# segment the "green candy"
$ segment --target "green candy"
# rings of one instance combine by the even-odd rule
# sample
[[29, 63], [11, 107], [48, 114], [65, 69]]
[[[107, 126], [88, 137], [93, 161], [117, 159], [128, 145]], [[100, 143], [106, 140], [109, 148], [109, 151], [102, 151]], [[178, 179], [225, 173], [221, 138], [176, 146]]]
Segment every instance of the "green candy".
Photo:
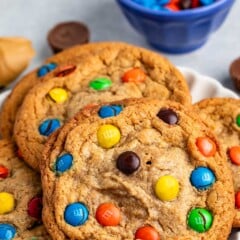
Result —
[[202, 233], [207, 231], [211, 228], [213, 220], [213, 215], [207, 210], [203, 208], [194, 208], [196, 209], [192, 209], [188, 215], [187, 223], [190, 228], [197, 232]]
[[99, 91], [104, 90], [108, 88], [112, 85], [112, 81], [109, 79], [104, 77], [101, 77], [97, 78], [91, 81], [89, 85], [92, 89]]
[[240, 114], [238, 115], [237, 115], [236, 119], [236, 123], [239, 128], [240, 126]]

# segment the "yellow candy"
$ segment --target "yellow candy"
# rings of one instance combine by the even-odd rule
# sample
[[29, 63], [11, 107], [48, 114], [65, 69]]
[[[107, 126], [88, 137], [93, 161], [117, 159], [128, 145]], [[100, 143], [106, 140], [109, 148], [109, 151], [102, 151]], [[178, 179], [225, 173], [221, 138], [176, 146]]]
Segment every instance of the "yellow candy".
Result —
[[14, 209], [15, 205], [14, 200], [14, 196], [12, 194], [5, 192], [0, 192], [0, 214], [5, 214], [10, 212]]
[[155, 192], [158, 198], [163, 201], [169, 201], [173, 200], [178, 196], [179, 190], [179, 185], [178, 181], [175, 177], [168, 175], [166, 175], [159, 178], [155, 186]]
[[118, 128], [112, 125], [108, 124], [104, 125], [103, 125], [98, 129], [97, 136], [98, 142], [101, 147], [106, 148], [110, 148], [117, 144], [120, 140], [121, 136], [120, 132]]
[[67, 100], [68, 96], [67, 91], [62, 88], [53, 88], [53, 89], [49, 91], [49, 95], [52, 100], [57, 103], [63, 103]]

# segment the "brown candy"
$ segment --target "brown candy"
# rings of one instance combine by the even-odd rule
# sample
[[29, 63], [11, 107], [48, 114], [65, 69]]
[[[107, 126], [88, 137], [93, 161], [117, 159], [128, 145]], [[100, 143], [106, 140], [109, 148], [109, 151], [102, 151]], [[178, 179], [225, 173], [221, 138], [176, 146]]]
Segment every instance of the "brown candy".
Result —
[[231, 63], [229, 71], [230, 73], [230, 75], [236, 88], [239, 90], [240, 90], [240, 58], [236, 59]]
[[64, 22], [57, 25], [52, 29], [50, 31], [48, 34], [48, 41], [54, 53], [57, 53], [72, 46], [80, 44], [84, 44], [89, 42], [89, 32], [88, 27], [84, 24], [80, 22]]

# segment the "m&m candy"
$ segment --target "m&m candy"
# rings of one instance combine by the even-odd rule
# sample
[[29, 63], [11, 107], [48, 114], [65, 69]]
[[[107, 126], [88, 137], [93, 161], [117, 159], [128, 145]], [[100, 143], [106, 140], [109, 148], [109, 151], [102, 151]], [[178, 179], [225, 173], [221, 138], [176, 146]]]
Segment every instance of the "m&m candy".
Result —
[[59, 173], [62, 173], [68, 170], [72, 167], [73, 157], [71, 154], [67, 153], [66, 153], [62, 155], [57, 158], [55, 165], [55, 171]]
[[117, 168], [122, 172], [125, 174], [131, 174], [138, 170], [138, 169], [140, 165], [140, 160], [139, 156], [135, 153], [131, 151], [127, 151], [120, 154], [117, 159]]
[[89, 83], [89, 87], [93, 89], [93, 90], [100, 91], [108, 89], [112, 84], [112, 81], [109, 79], [105, 77], [100, 77], [98, 78], [97, 78], [93, 80]]
[[6, 166], [0, 165], [0, 179], [4, 179], [8, 177], [9, 173], [9, 172], [8, 168], [4, 167]]
[[146, 8], [148, 8], [155, 11], [167, 11], [165, 10], [172, 11], [177, 11], [190, 9], [194, 9], [196, 8], [210, 5], [216, 2], [218, 0], [131, 0], [134, 2]]
[[54, 89], [50, 90], [48, 94], [51, 100], [57, 103], [63, 103], [67, 100], [68, 96], [67, 91], [65, 89], [61, 88], [52, 88]]
[[213, 216], [211, 212], [204, 208], [194, 208], [196, 209], [192, 209], [189, 213], [187, 221], [188, 226], [195, 231], [201, 233], [208, 231], [211, 227], [213, 222]]
[[57, 119], [48, 119], [44, 121], [40, 124], [39, 129], [39, 133], [44, 136], [48, 136], [52, 133], [58, 128], [60, 127], [60, 121]]
[[117, 207], [112, 203], [102, 203], [97, 209], [96, 214], [96, 218], [100, 225], [101, 224], [103, 226], [117, 226], [120, 222], [121, 218], [120, 209]]
[[0, 192], [0, 215], [3, 214], [9, 213], [10, 212], [14, 209], [15, 205], [15, 203], [14, 196], [12, 194], [5, 192]]
[[3, 240], [9, 240], [13, 239], [16, 233], [16, 231], [15, 227], [9, 224], [3, 223], [1, 223], [0, 226], [0, 239]]
[[138, 68], [134, 68], [132, 69], [131, 69], [124, 73], [124, 75], [122, 77], [122, 81], [126, 83], [127, 82], [133, 82], [135, 83], [144, 82], [145, 78], [146, 78], [146, 74], [145, 73], [142, 69]]
[[78, 226], [82, 225], [88, 220], [89, 212], [87, 208], [84, 203], [76, 202], [78, 203], [73, 203], [68, 205], [65, 210], [64, 214], [64, 218], [66, 222], [70, 225], [74, 226]]
[[171, 201], [175, 199], [178, 195], [179, 191], [179, 184], [178, 180], [174, 177], [170, 175], [166, 175], [161, 177], [157, 180], [155, 187], [155, 191], [156, 195], [160, 200], [165, 201]]
[[97, 132], [97, 136], [98, 142], [100, 146], [107, 149], [112, 147], [117, 144], [120, 140], [121, 136], [121, 134], [118, 128], [114, 126], [109, 124], [105, 124], [105, 125], [100, 126]]
[[135, 238], [133, 239], [150, 240], [160, 240], [160, 237], [157, 231], [151, 226], [148, 225], [138, 228], [135, 234]]
[[198, 137], [196, 141], [196, 145], [201, 154], [206, 157], [211, 157], [215, 155], [216, 151], [216, 145], [214, 141], [208, 137]]
[[199, 167], [192, 171], [190, 178], [191, 183], [196, 189], [201, 190], [205, 190], [209, 188], [215, 183], [216, 179], [215, 175], [214, 174], [211, 169], [210, 169], [206, 167]]
[[55, 63], [49, 63], [47, 64], [46, 64], [39, 68], [38, 73], [37, 71], [37, 75], [38, 77], [42, 77], [44, 76], [53, 70], [57, 67], [57, 64]]

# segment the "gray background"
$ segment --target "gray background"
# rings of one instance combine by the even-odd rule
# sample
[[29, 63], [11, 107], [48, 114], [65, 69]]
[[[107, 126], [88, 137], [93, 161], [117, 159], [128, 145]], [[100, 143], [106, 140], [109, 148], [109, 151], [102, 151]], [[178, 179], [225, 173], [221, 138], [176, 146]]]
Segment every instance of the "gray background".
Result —
[[[43, 59], [51, 55], [51, 51], [46, 40], [47, 33], [55, 24], [63, 21], [76, 20], [84, 22], [89, 26], [91, 33], [91, 41], [112, 40], [124, 41], [145, 47], [150, 48], [143, 37], [137, 33], [128, 23], [114, 0], [25, 0], [0, 0], [0, 36], [23, 36], [29, 38], [32, 42], [37, 54], [31, 64], [25, 72], [30, 70], [40, 65]], [[234, 89], [232, 82], [229, 77], [228, 71], [229, 65], [232, 60], [240, 56], [240, 0], [236, 0], [232, 9], [226, 20], [220, 29], [212, 35], [206, 45], [194, 52], [188, 54], [176, 55], [165, 55], [176, 65], [189, 67], [194, 69], [201, 73], [212, 77], [223, 83], [223, 85], [231, 89]]]

